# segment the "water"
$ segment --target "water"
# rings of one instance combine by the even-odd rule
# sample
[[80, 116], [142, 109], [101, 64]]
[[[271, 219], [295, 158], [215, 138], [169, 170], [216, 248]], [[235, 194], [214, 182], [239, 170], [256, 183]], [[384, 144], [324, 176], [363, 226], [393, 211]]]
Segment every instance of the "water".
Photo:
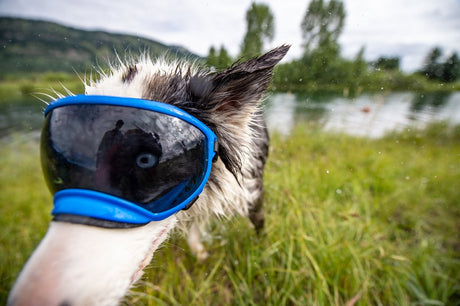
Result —
[[[314, 95], [281, 93], [271, 94], [265, 105], [266, 117], [269, 129], [287, 136], [297, 123], [306, 122], [320, 125], [324, 130], [333, 131], [339, 131], [354, 135], [377, 138], [392, 130], [399, 130], [410, 127], [422, 127], [429, 123], [437, 121], [446, 121], [452, 124], [460, 124], [460, 92], [446, 93], [434, 93], [424, 94], [408, 92], [382, 94], [363, 94], [353, 99], [331, 94]], [[0, 102], [0, 139], [14, 132], [38, 136], [43, 123], [43, 115], [44, 103], [33, 97], [26, 99]]]
[[26, 98], [8, 101], [0, 101], [0, 138], [4, 138], [12, 133], [29, 134], [38, 135], [39, 131], [40, 131], [44, 121], [43, 112], [46, 106], [44, 103], [35, 98], [32, 97], [27, 99]]
[[272, 95], [266, 103], [266, 116], [269, 129], [287, 135], [298, 122], [307, 122], [320, 125], [324, 130], [343, 132], [352, 135], [378, 138], [393, 130], [400, 130], [410, 127], [423, 127], [432, 122], [445, 121], [451, 124], [460, 124], [460, 92], [446, 93], [431, 93], [425, 94], [406, 92], [399, 93], [375, 94], [363, 94], [356, 98], [346, 98], [336, 95], [313, 95], [281, 93]]

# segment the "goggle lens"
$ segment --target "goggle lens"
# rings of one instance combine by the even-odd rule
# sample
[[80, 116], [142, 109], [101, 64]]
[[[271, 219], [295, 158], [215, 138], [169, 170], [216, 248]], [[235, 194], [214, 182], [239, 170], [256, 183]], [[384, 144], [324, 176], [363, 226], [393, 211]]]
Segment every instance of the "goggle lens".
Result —
[[192, 124], [176, 116], [154, 111], [125, 106], [97, 104], [72, 104], [58, 107], [47, 113], [41, 141], [41, 150], [42, 166], [46, 181], [53, 194], [66, 189], [85, 189], [109, 194], [129, 201], [153, 213], [160, 213], [167, 211], [188, 199], [199, 187], [207, 177], [209, 162], [208, 138], [201, 130]]

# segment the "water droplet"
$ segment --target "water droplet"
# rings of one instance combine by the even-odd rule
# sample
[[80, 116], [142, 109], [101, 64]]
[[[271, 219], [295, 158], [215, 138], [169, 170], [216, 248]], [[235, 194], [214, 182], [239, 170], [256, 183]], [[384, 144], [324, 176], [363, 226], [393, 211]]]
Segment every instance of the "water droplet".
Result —
[[336, 189], [336, 193], [338, 194], [342, 194], [342, 190], [340, 189]]
[[326, 173], [329, 174], [331, 172], [328, 170], [326, 170]]

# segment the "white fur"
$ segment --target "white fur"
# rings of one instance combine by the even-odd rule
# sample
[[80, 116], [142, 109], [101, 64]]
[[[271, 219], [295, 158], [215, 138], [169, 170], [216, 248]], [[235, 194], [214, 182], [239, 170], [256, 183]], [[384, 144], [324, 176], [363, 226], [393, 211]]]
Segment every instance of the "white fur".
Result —
[[167, 237], [176, 220], [174, 216], [160, 222], [152, 222], [143, 227], [128, 229], [110, 229], [60, 222], [52, 222], [46, 235], [33, 255], [27, 263], [9, 297], [9, 303], [16, 305], [59, 305], [63, 303], [70, 305], [116, 305], [125, 294], [131, 285], [140, 278], [143, 269], [149, 262], [154, 252]]

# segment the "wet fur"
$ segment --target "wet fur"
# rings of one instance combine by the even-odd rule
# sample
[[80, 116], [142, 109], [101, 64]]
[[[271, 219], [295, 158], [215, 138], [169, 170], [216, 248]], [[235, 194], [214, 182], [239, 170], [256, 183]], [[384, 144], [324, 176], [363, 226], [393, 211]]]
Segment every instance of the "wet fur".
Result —
[[230, 217], [237, 214], [249, 217], [258, 232], [264, 226], [263, 201], [263, 172], [268, 153], [268, 135], [260, 106], [274, 67], [288, 51], [289, 46], [281, 46], [258, 58], [236, 64], [221, 72], [214, 72], [184, 61], [151, 60], [146, 56], [115, 65], [108, 74], [102, 73], [98, 81], [86, 81], [86, 94], [131, 97], [153, 100], [174, 105], [196, 117], [212, 129], [217, 136], [219, 145], [218, 159], [213, 165], [209, 180], [199, 198], [189, 210], [180, 212], [160, 222], [151, 222], [146, 225], [134, 228], [112, 229], [61, 221], [52, 222], [46, 235], [23, 269], [10, 294], [8, 305], [113, 305], [119, 303], [130, 287], [140, 278], [143, 269], [150, 261], [154, 252], [168, 236], [172, 228], [178, 228], [188, 235], [188, 245], [199, 260], [206, 259], [207, 253], [199, 238], [202, 228], [211, 217]]
[[106, 89], [114, 86], [128, 89], [132, 87], [137, 88], [133, 97], [162, 102], [174, 105], [186, 111], [200, 120], [213, 130], [217, 136], [219, 145], [219, 161], [214, 164], [209, 180], [200, 198], [189, 211], [177, 215], [179, 222], [178, 226], [185, 231], [190, 227], [189, 220], [202, 224], [212, 216], [229, 217], [235, 214], [248, 215], [258, 231], [263, 227], [263, 170], [267, 158], [269, 138], [260, 106], [265, 92], [269, 84], [274, 66], [284, 57], [288, 50], [289, 46], [282, 46], [260, 57], [241, 63], [236, 63], [222, 72], [213, 72], [185, 61], [169, 62], [164, 58], [154, 63], [147, 57], [112, 68], [110, 75], [105, 75], [97, 82], [90, 81], [86, 88], [86, 94], [106, 94]]

